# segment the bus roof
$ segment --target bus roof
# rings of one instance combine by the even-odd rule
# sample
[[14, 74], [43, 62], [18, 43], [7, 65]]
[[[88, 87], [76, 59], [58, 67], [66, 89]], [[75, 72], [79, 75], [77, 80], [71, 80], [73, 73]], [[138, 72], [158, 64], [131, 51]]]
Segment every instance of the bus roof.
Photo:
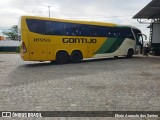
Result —
[[132, 28], [136, 28], [132, 26], [129, 26], [120, 25], [112, 23], [99, 22], [91, 21], [87, 21], [73, 20], [62, 19], [54, 18], [50, 18], [35, 16], [22, 16], [22, 18], [37, 19], [45, 20], [56, 21], [64, 22], [75, 23], [83, 24], [92, 25], [106, 26], [115, 27], [122, 27], [126, 28], [124, 27], [129, 28], [127, 27]]

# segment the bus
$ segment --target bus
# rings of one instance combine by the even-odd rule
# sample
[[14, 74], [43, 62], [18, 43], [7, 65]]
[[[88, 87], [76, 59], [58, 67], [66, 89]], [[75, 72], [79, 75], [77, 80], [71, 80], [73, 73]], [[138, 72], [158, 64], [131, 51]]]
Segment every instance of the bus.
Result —
[[76, 63], [80, 62], [85, 58], [97, 58], [112, 57], [125, 56], [131, 58], [134, 54], [138, 54], [142, 52], [143, 46], [143, 35], [139, 29], [135, 27], [129, 26], [118, 25], [113, 23], [108, 23], [88, 21], [68, 20], [63, 19], [49, 18], [34, 16], [21, 16], [18, 27], [19, 33], [19, 38], [21, 41], [21, 45], [20, 50], [21, 58], [25, 61], [55, 61], [59, 64], [64, 64], [69, 62]]

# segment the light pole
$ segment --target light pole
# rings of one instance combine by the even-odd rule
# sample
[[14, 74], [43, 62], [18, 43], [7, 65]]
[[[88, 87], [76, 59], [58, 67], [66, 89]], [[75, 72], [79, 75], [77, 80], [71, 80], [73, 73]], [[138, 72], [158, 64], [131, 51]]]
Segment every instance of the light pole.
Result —
[[52, 6], [47, 6], [49, 11], [49, 19], [50, 17], [50, 7]]

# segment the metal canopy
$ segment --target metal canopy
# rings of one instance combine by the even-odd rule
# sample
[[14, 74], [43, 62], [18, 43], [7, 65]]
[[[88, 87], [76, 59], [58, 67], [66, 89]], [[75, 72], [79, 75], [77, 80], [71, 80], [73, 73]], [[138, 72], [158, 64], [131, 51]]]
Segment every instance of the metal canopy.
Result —
[[132, 18], [136, 19], [160, 19], [160, 0], [153, 0], [139, 12]]

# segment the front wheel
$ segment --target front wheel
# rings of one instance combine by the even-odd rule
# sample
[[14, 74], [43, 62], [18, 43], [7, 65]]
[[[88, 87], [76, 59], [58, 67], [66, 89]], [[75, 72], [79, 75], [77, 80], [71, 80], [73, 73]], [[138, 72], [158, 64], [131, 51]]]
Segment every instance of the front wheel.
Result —
[[83, 58], [81, 52], [77, 51], [73, 51], [70, 57], [70, 61], [73, 63], [77, 63], [81, 62], [82, 58]]
[[129, 49], [127, 54], [127, 58], [132, 58], [134, 53], [135, 52], [131, 49]]

